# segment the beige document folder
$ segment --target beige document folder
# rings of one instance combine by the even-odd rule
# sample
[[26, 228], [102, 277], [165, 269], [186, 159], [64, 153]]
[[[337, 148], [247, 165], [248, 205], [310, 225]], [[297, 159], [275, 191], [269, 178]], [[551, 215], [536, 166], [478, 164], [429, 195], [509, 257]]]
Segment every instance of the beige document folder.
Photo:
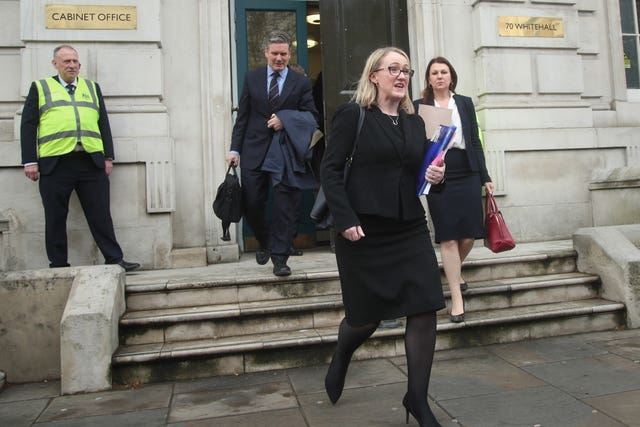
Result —
[[425, 123], [426, 134], [428, 138], [432, 138], [440, 125], [444, 125], [448, 126], [452, 124], [452, 110], [446, 108], [442, 108], [429, 105], [420, 104], [419, 107], [418, 113], [423, 119]]

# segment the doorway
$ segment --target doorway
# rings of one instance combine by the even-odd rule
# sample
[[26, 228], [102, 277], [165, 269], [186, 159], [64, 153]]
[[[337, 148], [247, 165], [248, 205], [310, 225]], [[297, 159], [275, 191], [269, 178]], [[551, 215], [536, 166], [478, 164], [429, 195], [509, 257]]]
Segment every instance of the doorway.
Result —
[[[365, 61], [370, 52], [379, 47], [391, 45], [397, 46], [409, 53], [409, 33], [407, 13], [407, 0], [322, 0], [316, 1], [294, 0], [235, 0], [236, 45], [238, 93], [242, 88], [243, 79], [247, 70], [265, 65], [262, 44], [263, 37], [270, 31], [276, 29], [286, 31], [294, 38], [295, 47], [290, 63], [297, 63], [303, 67], [313, 84], [316, 107], [321, 115], [322, 130], [326, 136], [330, 126], [330, 119], [337, 106], [349, 100]], [[317, 230], [309, 215], [314, 199], [314, 192], [309, 191], [304, 194], [300, 225], [294, 245], [300, 249], [330, 244], [328, 231]], [[244, 251], [254, 251], [258, 246], [251, 230], [243, 224]]]
[[[265, 65], [263, 42], [265, 35], [274, 30], [286, 31], [293, 39], [294, 47], [290, 61], [290, 66], [294, 64], [300, 65], [311, 81], [317, 95], [322, 96], [322, 87], [315, 84], [322, 71], [322, 62], [319, 5], [319, 1], [271, 0], [236, 0], [235, 7], [236, 25], [237, 99], [239, 99], [245, 73], [249, 70]], [[328, 243], [328, 235], [323, 238], [323, 233], [317, 233], [315, 224], [309, 216], [314, 198], [314, 191], [305, 191], [303, 195], [302, 210], [294, 246], [301, 249], [314, 247], [324, 242]], [[245, 251], [253, 251], [259, 246], [251, 229], [243, 222], [242, 232]], [[321, 98], [315, 107], [322, 107]]]

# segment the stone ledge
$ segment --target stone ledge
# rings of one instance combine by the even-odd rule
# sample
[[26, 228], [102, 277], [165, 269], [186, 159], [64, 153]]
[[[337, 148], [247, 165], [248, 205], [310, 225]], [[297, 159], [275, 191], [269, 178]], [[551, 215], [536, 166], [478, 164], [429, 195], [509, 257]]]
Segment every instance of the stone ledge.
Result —
[[624, 303], [627, 311], [627, 326], [631, 328], [640, 328], [640, 223], [627, 225], [585, 228], [577, 230], [573, 237], [574, 246], [578, 254], [578, 271], [597, 275], [601, 278], [603, 290], [603, 298]]
[[60, 324], [61, 378], [61, 394], [69, 394], [81, 392], [88, 392], [111, 389], [111, 356], [119, 346], [118, 322], [125, 309], [125, 276], [122, 268], [114, 265], [105, 265], [79, 268], [73, 282]]

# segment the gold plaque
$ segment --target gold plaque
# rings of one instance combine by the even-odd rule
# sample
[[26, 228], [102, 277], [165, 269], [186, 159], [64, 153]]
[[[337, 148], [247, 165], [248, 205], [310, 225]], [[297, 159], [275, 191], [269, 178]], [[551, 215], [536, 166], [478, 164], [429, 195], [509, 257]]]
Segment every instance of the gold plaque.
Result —
[[47, 29], [99, 29], [116, 30], [135, 30], [137, 27], [137, 6], [100, 6], [47, 4], [45, 7], [45, 24]]
[[548, 37], [555, 38], [564, 37], [563, 18], [539, 17], [515, 16], [498, 16], [498, 30], [499, 36], [510, 37]]

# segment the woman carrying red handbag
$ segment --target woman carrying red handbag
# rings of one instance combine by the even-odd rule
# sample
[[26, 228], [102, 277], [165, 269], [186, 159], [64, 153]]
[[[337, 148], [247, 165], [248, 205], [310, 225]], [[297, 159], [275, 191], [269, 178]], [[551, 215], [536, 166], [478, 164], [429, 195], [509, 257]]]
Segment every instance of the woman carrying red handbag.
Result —
[[426, 87], [423, 92], [423, 98], [414, 102], [445, 108], [452, 109], [452, 122], [457, 128], [445, 157], [446, 168], [444, 185], [441, 191], [430, 193], [427, 200], [435, 231], [435, 241], [440, 244], [440, 250], [445, 273], [451, 295], [450, 321], [457, 323], [464, 321], [465, 316], [462, 292], [468, 288], [461, 271], [462, 263], [472, 249], [475, 239], [482, 239], [484, 235], [482, 203], [482, 185], [486, 188], [487, 194], [493, 194], [494, 187], [488, 174], [478, 128], [475, 110], [471, 98], [454, 93], [458, 78], [455, 70], [448, 60], [442, 57], [436, 57], [429, 62], [425, 77]]

